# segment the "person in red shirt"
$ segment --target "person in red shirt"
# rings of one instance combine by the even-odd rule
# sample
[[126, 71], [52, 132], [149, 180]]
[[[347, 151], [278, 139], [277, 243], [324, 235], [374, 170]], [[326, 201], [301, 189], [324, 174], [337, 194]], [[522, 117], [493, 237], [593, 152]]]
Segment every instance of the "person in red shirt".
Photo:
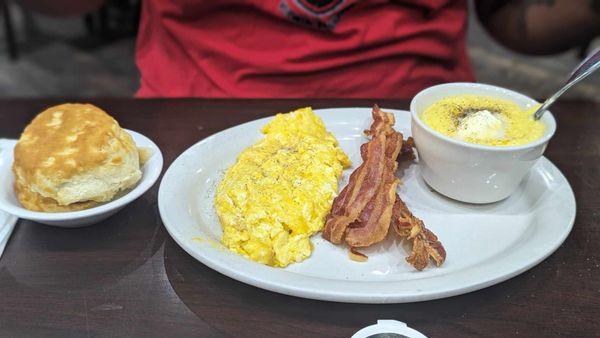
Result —
[[[466, 51], [466, 36], [468, 9], [467, 0], [230, 0], [181, 0], [177, 1], [147, 0], [143, 2], [137, 45], [136, 62], [141, 74], [141, 85], [137, 97], [234, 97], [243, 98], [356, 97], [389, 98], [409, 97], [426, 87], [444, 82], [473, 81], [474, 77]], [[587, 41], [598, 34], [600, 22], [598, 1], [570, 0], [551, 1], [481, 1], [476, 8], [482, 22], [500, 42], [521, 52], [542, 53], [559, 51]]]

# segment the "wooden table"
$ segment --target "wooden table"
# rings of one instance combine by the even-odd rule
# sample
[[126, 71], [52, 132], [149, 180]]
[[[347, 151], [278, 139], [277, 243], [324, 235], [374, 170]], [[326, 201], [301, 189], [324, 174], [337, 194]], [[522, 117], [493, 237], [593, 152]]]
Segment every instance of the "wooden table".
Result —
[[[157, 183], [150, 192], [104, 223], [81, 229], [60, 229], [25, 221], [19, 222], [0, 262], [0, 336], [160, 336], [306, 337], [311, 336], [348, 337], [362, 327], [387, 318], [402, 320], [429, 336], [521, 336], [525, 337], [565, 335], [582, 337], [600, 334], [600, 135], [600, 103], [566, 101], [557, 104], [554, 110], [558, 119], [558, 130], [546, 154], [564, 173], [574, 189], [578, 204], [577, 220], [573, 231], [561, 248], [538, 266], [506, 282], [472, 293], [441, 300], [409, 304], [385, 305], [360, 305], [322, 302], [281, 295], [243, 284], [209, 269], [184, 252], [169, 236], [161, 222], [157, 207]], [[161, 148], [165, 157], [165, 168], [185, 149], [204, 137], [236, 124], [301, 106], [311, 105], [315, 108], [346, 106], [371, 106], [374, 100], [164, 100], [94, 99], [90, 101], [109, 111], [125, 127], [136, 130], [153, 139]], [[61, 100], [1, 100], [0, 105], [0, 137], [15, 138], [32, 117], [44, 108]], [[377, 100], [383, 107], [407, 109], [408, 101]]]

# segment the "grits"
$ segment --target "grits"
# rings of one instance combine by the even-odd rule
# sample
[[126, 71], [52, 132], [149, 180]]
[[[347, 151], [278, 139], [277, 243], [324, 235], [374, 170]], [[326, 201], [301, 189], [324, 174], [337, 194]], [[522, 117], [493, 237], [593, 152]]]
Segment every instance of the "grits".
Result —
[[537, 106], [524, 110], [514, 103], [509, 101], [491, 97], [470, 95], [458, 95], [444, 98], [436, 102], [425, 110], [420, 117], [429, 127], [445, 135], [471, 143], [494, 146], [514, 146], [529, 143], [543, 136], [545, 128], [542, 122], [534, 120], [532, 116]]

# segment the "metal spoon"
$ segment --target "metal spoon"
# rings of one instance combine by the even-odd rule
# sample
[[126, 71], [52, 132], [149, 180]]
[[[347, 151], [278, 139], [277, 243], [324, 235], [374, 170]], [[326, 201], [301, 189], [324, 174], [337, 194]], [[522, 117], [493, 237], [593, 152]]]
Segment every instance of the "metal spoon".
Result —
[[547, 109], [565, 92], [574, 85], [582, 80], [591, 74], [600, 67], [600, 47], [593, 52], [575, 68], [566, 82], [555, 94], [550, 97], [538, 108], [534, 114], [534, 119], [539, 120]]

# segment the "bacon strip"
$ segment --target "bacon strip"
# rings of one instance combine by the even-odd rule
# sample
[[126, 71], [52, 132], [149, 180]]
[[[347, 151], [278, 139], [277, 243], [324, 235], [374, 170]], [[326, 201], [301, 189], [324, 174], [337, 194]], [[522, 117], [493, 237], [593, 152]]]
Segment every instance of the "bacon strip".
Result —
[[335, 244], [340, 244], [346, 231], [347, 227], [357, 219], [361, 212], [377, 191], [385, 166], [385, 135], [380, 135], [361, 147], [361, 154], [364, 162], [351, 174], [348, 185], [342, 191], [334, 200], [332, 210], [326, 221], [325, 227], [322, 234], [325, 239]]
[[373, 121], [369, 129], [364, 132], [373, 139], [361, 146], [360, 151], [363, 162], [351, 175], [348, 184], [334, 200], [332, 210], [327, 218], [322, 237], [337, 245], [344, 240], [351, 248], [364, 247], [380, 242], [385, 238], [391, 225], [400, 238], [411, 241], [413, 252], [405, 259], [418, 270], [424, 269], [428, 264], [431, 257], [438, 266], [444, 262], [446, 255], [444, 248], [435, 235], [424, 226], [423, 222], [412, 214], [396, 192], [399, 181], [395, 175], [399, 160], [414, 159], [414, 141], [410, 137], [404, 142], [402, 134], [392, 129], [395, 122], [393, 114], [382, 112], [376, 104], [372, 112]]
[[372, 137], [381, 134], [387, 135], [392, 134], [396, 132], [393, 128], [395, 121], [394, 115], [390, 113], [384, 112], [375, 104], [372, 110], [372, 115], [373, 121], [369, 129], [364, 131], [365, 134]]
[[[388, 177], [393, 177], [396, 167], [390, 167], [388, 158], [394, 161], [400, 151], [402, 144], [402, 137], [392, 136], [389, 141], [387, 136], [396, 134], [392, 127], [395, 122], [393, 114], [383, 112], [376, 104], [372, 111], [373, 122], [370, 129], [364, 132], [372, 137], [371, 141], [362, 145], [360, 150], [363, 163], [351, 174], [348, 184], [334, 200], [332, 210], [328, 216], [322, 236], [334, 244], [339, 244], [345, 236], [349, 226], [360, 227], [370, 224], [369, 232], [377, 228], [377, 234], [373, 233], [374, 238], [368, 241], [359, 239], [359, 232], [354, 231], [350, 238], [352, 242], [361, 243], [371, 242], [378, 238], [387, 234], [389, 223], [384, 227], [386, 218], [391, 217], [391, 207], [393, 203], [394, 196], [386, 198], [384, 192], [395, 188], [398, 183]], [[383, 212], [385, 216], [380, 220]]]
[[346, 233], [346, 242], [353, 247], [365, 247], [383, 240], [387, 234], [390, 225], [392, 214], [392, 210], [396, 196], [396, 189], [399, 181], [395, 176], [397, 165], [396, 159], [402, 146], [402, 135], [396, 131], [386, 137], [385, 169], [379, 189], [373, 197], [367, 204], [358, 218], [357, 222], [353, 223]]
[[408, 159], [412, 160], [415, 159], [414, 151], [413, 150], [415, 147], [414, 139], [412, 137], [408, 137], [408, 139], [407, 140], [403, 142], [401, 150], [397, 160], [399, 161], [404, 159]]
[[402, 200], [397, 195], [393, 209], [393, 214], [391, 223], [393, 228], [400, 238], [408, 240], [412, 242], [412, 253], [406, 258], [407, 262], [420, 271], [428, 265], [430, 257], [438, 267], [445, 261], [446, 256], [446, 252], [443, 246], [439, 241], [436, 235], [425, 227], [424, 223], [419, 218], [415, 217]]

